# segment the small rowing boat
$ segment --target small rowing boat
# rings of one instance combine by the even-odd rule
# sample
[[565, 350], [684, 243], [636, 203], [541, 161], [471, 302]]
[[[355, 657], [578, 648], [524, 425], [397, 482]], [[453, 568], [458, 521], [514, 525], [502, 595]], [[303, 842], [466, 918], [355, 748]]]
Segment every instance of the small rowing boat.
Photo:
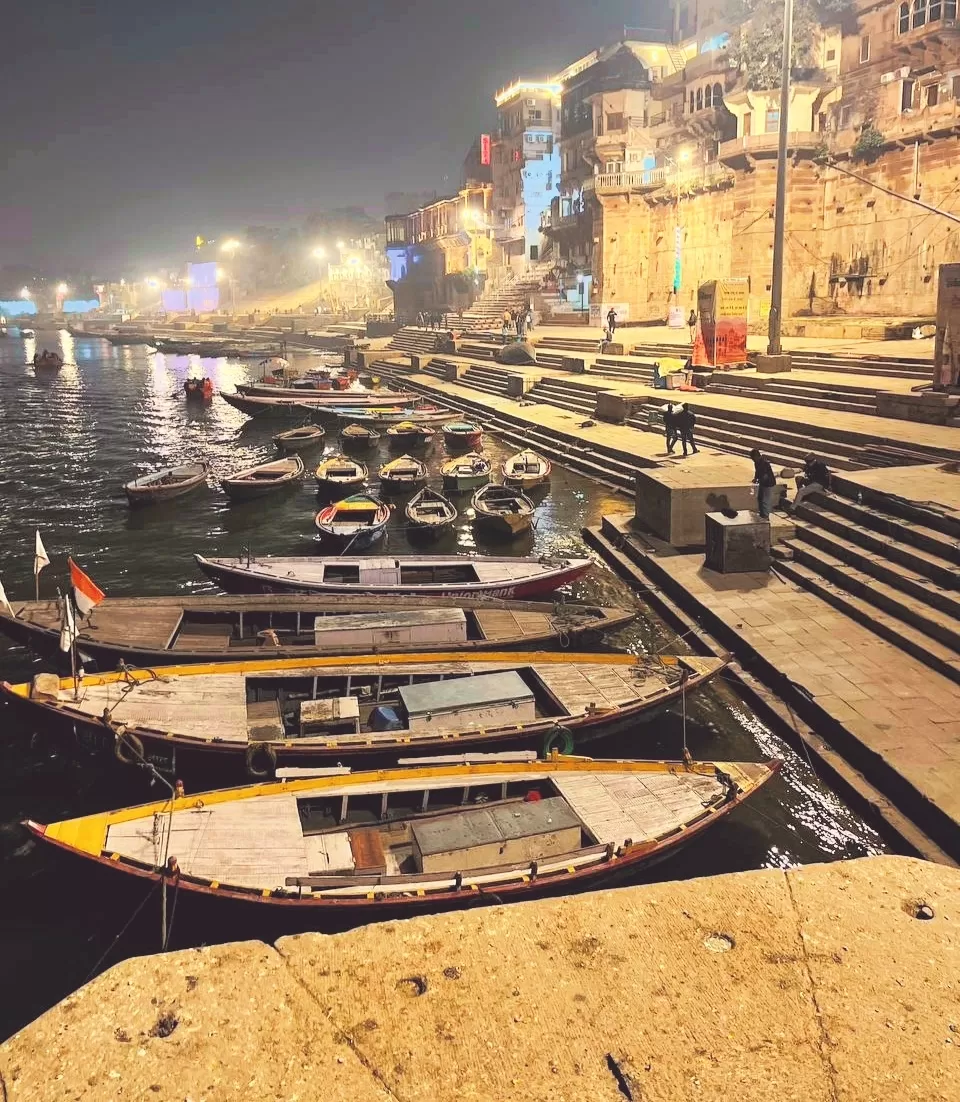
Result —
[[184, 392], [186, 400], [204, 402], [212, 399], [214, 392], [212, 381], [207, 377], [202, 378], [190, 378], [184, 381]]
[[420, 531], [438, 535], [456, 521], [458, 513], [454, 505], [441, 494], [425, 486], [407, 503], [405, 510], [406, 516], [410, 524]]
[[471, 452], [465, 455], [453, 458], [443, 463], [441, 467], [444, 488], [452, 491], [461, 492], [483, 486], [489, 481], [492, 468], [490, 460], [480, 454]]
[[533, 450], [524, 450], [507, 459], [502, 466], [503, 477], [505, 484], [527, 489], [540, 485], [549, 480], [552, 469], [551, 462]]
[[527, 531], [531, 528], [535, 508], [534, 503], [522, 493], [505, 486], [494, 484], [490, 484], [481, 488], [473, 495], [472, 504], [475, 511], [475, 523], [498, 535], [512, 537]]
[[442, 429], [446, 446], [451, 449], [473, 450], [480, 446], [482, 435], [482, 427], [478, 424], [462, 421], [452, 421], [443, 424]]
[[335, 411], [338, 419], [365, 424], [375, 424], [396, 425], [407, 420], [419, 424], [441, 424], [450, 418], [450, 411], [433, 407], [423, 406], [414, 408], [406, 408], [394, 410], [366, 410], [354, 408], [341, 408]]
[[343, 428], [340, 432], [341, 444], [345, 447], [368, 448], [376, 444], [381, 438], [381, 434], [366, 425], [352, 424]]
[[58, 353], [45, 350], [41, 353], [35, 353], [32, 363], [35, 369], [51, 369], [58, 370], [63, 366], [64, 362], [63, 358]]
[[179, 497], [205, 484], [208, 471], [208, 464], [201, 462], [162, 469], [140, 477], [125, 484], [124, 488], [129, 504], [134, 507], [168, 500]]
[[246, 395], [239, 393], [221, 393], [221, 397], [233, 407], [250, 416], [270, 415], [275, 416], [302, 416], [305, 409], [315, 412], [330, 411], [356, 408], [361, 410], [386, 406], [405, 410], [406, 406], [391, 404], [404, 402], [410, 396], [379, 392], [354, 393], [350, 395], [348, 404], [344, 393], [333, 391], [303, 391], [297, 390], [285, 395]]
[[292, 456], [287, 458], [261, 463], [221, 479], [221, 484], [226, 494], [234, 501], [245, 501], [265, 496], [275, 491], [291, 487], [300, 481], [304, 474], [304, 465], [299, 456]]
[[368, 479], [368, 470], [366, 465], [340, 453], [335, 453], [324, 458], [315, 469], [315, 476], [318, 486], [324, 490], [334, 490], [338, 491], [347, 487], [360, 486]]
[[281, 452], [288, 453], [300, 453], [322, 444], [325, 436], [324, 428], [317, 426], [304, 426], [282, 432], [273, 437], [274, 443]]
[[315, 520], [316, 526], [322, 535], [339, 542], [346, 548], [358, 551], [370, 546], [382, 536], [390, 517], [390, 507], [367, 494], [357, 494], [330, 505], [317, 513]]
[[421, 460], [409, 455], [404, 455], [381, 466], [378, 472], [382, 489], [386, 491], [401, 492], [410, 490], [426, 482], [428, 475], [427, 467]]
[[390, 447], [415, 447], [427, 445], [432, 441], [435, 435], [435, 431], [429, 424], [417, 423], [407, 420], [399, 423], [388, 428], [386, 433]]

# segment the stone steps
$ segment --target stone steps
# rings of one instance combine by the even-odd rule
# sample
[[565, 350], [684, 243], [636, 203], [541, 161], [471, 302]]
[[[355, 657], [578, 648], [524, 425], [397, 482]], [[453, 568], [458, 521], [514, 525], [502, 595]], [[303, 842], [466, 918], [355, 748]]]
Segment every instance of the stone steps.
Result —
[[834, 483], [843, 494], [818, 495], [808, 500], [815, 501], [821, 511], [828, 510], [852, 521], [863, 529], [871, 529], [900, 543], [911, 545], [955, 566], [960, 565], [960, 531], [951, 532], [950, 518], [921, 508], [910, 502], [898, 500], [884, 495], [881, 511], [867, 503], [859, 503], [854, 499], [860, 491], [855, 483], [845, 482], [841, 476], [834, 476]]
[[547, 380], [541, 380], [525, 395], [528, 399], [547, 403], [592, 418], [596, 403], [594, 397], [579, 396], [563, 388], [557, 387]]
[[838, 391], [826, 393], [813, 386], [792, 385], [788, 387], [775, 384], [763, 386], [739, 385], [732, 380], [722, 377], [718, 380], [715, 372], [707, 388], [710, 393], [730, 394], [743, 397], [838, 411], [873, 415], [877, 413], [875, 396], [871, 393], [869, 397], [863, 395]]

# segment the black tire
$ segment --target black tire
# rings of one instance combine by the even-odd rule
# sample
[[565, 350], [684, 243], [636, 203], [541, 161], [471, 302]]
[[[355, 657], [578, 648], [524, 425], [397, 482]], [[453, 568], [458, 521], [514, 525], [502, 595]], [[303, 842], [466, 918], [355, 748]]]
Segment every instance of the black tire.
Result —
[[144, 760], [144, 747], [142, 742], [138, 737], [127, 730], [115, 732], [114, 754], [121, 763], [129, 765], [142, 765]]
[[562, 755], [568, 755], [573, 754], [575, 747], [574, 735], [570, 729], [557, 723], [544, 736], [542, 747], [542, 755], [544, 759], [549, 758], [555, 748]]
[[276, 773], [277, 753], [271, 744], [263, 742], [256, 742], [249, 745], [246, 754], [246, 766], [248, 774], [252, 777], [259, 779], [273, 779]]

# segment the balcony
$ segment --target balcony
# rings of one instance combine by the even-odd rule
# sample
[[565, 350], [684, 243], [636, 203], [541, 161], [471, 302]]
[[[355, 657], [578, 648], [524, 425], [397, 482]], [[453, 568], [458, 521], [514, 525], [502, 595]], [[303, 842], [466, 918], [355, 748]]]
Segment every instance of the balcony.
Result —
[[[776, 157], [778, 149], [779, 135], [775, 132], [737, 137], [721, 144], [718, 151], [718, 160], [726, 164], [752, 165], [754, 159]], [[825, 144], [828, 136], [820, 132], [790, 132], [787, 137], [787, 145], [788, 153], [813, 152]]]
[[584, 190], [590, 188], [598, 195], [611, 195], [627, 192], [649, 193], [661, 189], [669, 189], [672, 195], [678, 188], [682, 194], [703, 191], [732, 184], [735, 175], [724, 165], [716, 161], [702, 165], [678, 170], [670, 165], [629, 172], [596, 175], [584, 184]]

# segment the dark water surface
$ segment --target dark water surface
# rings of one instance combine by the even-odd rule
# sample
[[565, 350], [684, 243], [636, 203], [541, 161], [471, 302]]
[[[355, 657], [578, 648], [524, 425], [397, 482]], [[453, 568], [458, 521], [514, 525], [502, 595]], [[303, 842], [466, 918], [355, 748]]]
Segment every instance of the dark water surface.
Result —
[[[182, 396], [183, 379], [203, 369], [218, 390], [259, 374], [259, 368], [233, 362], [151, 354], [145, 347], [115, 348], [104, 341], [40, 331], [35, 347], [61, 347], [67, 363], [60, 372], [38, 377], [29, 365], [35, 342], [0, 338], [0, 576], [11, 598], [31, 598], [34, 531], [39, 528], [53, 564], [41, 575], [41, 593], [51, 597], [64, 582], [66, 554], [72, 554], [110, 596], [213, 590], [195, 569], [191, 554], [238, 554], [245, 546], [260, 554], [301, 554], [312, 539], [317, 500], [311, 478], [285, 496], [233, 507], [215, 486], [164, 506], [130, 513], [121, 483], [163, 465], [207, 459], [215, 477], [275, 454], [271, 440], [281, 422], [252, 422], [217, 397], [205, 407], [188, 407]], [[160, 947], [159, 899], [137, 883], [94, 888], [87, 869], [32, 841], [18, 823], [27, 816], [45, 822], [157, 797], [139, 775], [108, 770], [39, 745], [0, 710], [0, 1039], [82, 984], [95, 968]], [[719, 760], [785, 759], [784, 770], [748, 805], [649, 875], [667, 879], [859, 856], [882, 851], [882, 843], [738, 697], [721, 681], [687, 702], [687, 739], [693, 756]], [[510, 545], [477, 543], [468, 518], [461, 516], [454, 533], [428, 550], [510, 554], [585, 553], [580, 528], [626, 506], [626, 500], [576, 474], [558, 468], [539, 506], [536, 532]], [[632, 734], [594, 747], [599, 756], [678, 757], [683, 743], [680, 715], [671, 715]], [[278, 933], [257, 919], [214, 926], [196, 922], [185, 909], [174, 923], [171, 948]], [[678, 648], [674, 634], [643, 605], [637, 622], [606, 642], [637, 653]], [[638, 599], [616, 576], [599, 567], [572, 595], [595, 603], [636, 605]], [[25, 651], [0, 641], [0, 678], [28, 680], [41, 666]], [[402, 508], [383, 548], [394, 554], [414, 550], [401, 526]], [[484, 449], [496, 459], [509, 454], [505, 446], [487, 437]], [[433, 473], [445, 456], [440, 442], [426, 455]], [[374, 470], [389, 453], [368, 455]]]

